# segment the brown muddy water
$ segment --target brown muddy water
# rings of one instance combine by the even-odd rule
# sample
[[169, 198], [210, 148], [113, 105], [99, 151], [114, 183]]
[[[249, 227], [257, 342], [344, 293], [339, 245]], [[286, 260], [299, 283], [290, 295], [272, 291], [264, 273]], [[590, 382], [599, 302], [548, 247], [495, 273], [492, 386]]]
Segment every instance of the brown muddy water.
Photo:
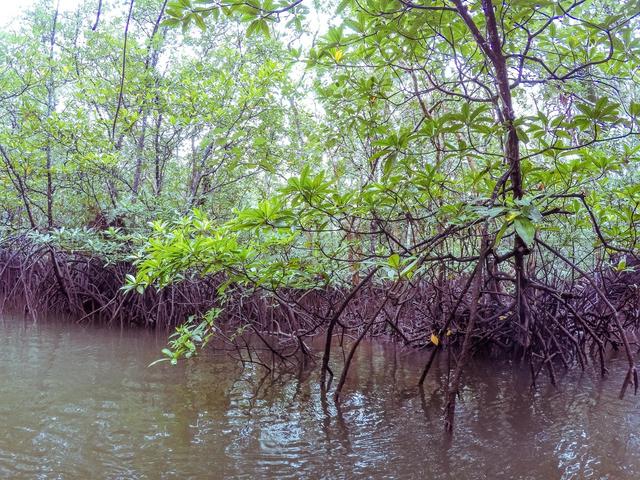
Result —
[[558, 389], [545, 384], [531, 391], [526, 373], [515, 369], [477, 364], [470, 370], [459, 406], [454, 437], [449, 441], [442, 435], [440, 382], [444, 377], [443, 370], [433, 375], [421, 396], [414, 386], [425, 356], [383, 344], [363, 345], [355, 362], [341, 408], [322, 400], [315, 374], [301, 378], [296, 372], [265, 379], [260, 368], [244, 368], [226, 356], [208, 354], [174, 367], [164, 364], [148, 368], [164, 345], [167, 336], [144, 331], [122, 331], [55, 323], [37, 324], [5, 317], [0, 324], [0, 479], [178, 479], [266, 478], [341, 479], [475, 479], [520, 478], [525, 479], [640, 478], [640, 397], [628, 396], [622, 401], [616, 398], [625, 364], [613, 362], [610, 377], [602, 382], [594, 372], [565, 374]]

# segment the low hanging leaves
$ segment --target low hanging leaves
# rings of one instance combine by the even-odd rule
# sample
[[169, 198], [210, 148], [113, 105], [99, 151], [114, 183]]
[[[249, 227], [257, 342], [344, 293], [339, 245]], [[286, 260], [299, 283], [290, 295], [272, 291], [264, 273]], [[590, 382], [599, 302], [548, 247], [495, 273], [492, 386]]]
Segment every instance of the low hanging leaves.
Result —
[[535, 235], [535, 227], [533, 223], [527, 217], [518, 216], [514, 221], [514, 225], [516, 232], [525, 244], [529, 246], [533, 243]]

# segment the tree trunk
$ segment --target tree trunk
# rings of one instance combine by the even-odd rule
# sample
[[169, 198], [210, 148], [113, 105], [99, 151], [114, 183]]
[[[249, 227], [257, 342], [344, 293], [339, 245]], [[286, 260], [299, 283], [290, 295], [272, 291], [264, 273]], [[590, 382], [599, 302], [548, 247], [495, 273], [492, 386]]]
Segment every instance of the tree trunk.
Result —
[[[47, 107], [46, 118], [49, 119], [55, 108], [55, 98], [54, 73], [53, 65], [55, 38], [56, 34], [58, 13], [59, 9], [59, 3], [58, 1], [53, 17], [52, 26], [49, 41], [49, 72], [46, 84], [47, 94]], [[52, 144], [50, 135], [48, 135], [45, 149], [46, 151], [46, 166], [47, 186], [46, 190], [47, 200], [46, 212], [47, 216], [47, 229], [53, 228], [54, 222], [53, 210], [54, 200], [54, 190], [52, 170], [53, 165]]]

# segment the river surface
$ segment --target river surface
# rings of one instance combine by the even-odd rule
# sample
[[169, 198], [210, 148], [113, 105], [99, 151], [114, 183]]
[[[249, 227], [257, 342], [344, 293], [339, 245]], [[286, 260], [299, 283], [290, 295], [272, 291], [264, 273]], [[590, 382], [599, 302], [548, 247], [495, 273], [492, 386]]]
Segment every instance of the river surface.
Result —
[[0, 479], [177, 479], [270, 478], [477, 479], [520, 478], [525, 479], [640, 478], [640, 397], [628, 396], [621, 401], [616, 397], [625, 366], [613, 362], [610, 378], [601, 382], [595, 374], [575, 372], [563, 376], [559, 389], [545, 384], [532, 391], [524, 371], [478, 364], [470, 370], [458, 409], [454, 436], [450, 441], [442, 434], [440, 382], [445, 374], [435, 371], [421, 396], [415, 386], [425, 356], [382, 344], [362, 346], [345, 391], [342, 407], [322, 401], [315, 375], [281, 374], [277, 379], [265, 378], [259, 368], [245, 368], [225, 356], [208, 354], [174, 367], [164, 364], [148, 368], [164, 345], [167, 336], [139, 330], [113, 330], [58, 323], [37, 324], [4, 317], [0, 322]]

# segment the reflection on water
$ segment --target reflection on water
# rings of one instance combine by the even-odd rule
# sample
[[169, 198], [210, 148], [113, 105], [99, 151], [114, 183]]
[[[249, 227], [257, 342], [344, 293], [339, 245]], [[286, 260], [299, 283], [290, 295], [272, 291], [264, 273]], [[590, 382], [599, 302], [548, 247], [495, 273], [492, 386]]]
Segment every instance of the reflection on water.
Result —
[[562, 380], [559, 390], [545, 385], [531, 392], [526, 375], [507, 368], [498, 370], [478, 364], [469, 372], [459, 405], [455, 435], [449, 443], [443, 438], [441, 419], [442, 400], [438, 383], [445, 373], [437, 371], [421, 396], [414, 387], [425, 356], [382, 345], [362, 345], [340, 408], [322, 400], [314, 373], [308, 379], [294, 372], [266, 379], [260, 369], [245, 368], [225, 357], [211, 355], [174, 367], [163, 364], [147, 369], [165, 343], [166, 335], [137, 331], [120, 331], [55, 324], [36, 325], [6, 318], [0, 326], [0, 478], [50, 479], [125, 478], [147, 479], [170, 478], [438, 478], [446, 479], [477, 478], [598, 478], [625, 479], [640, 478], [640, 402], [639, 397], [615, 398], [625, 367], [613, 365], [611, 379], [601, 382], [595, 374], [574, 372]]

